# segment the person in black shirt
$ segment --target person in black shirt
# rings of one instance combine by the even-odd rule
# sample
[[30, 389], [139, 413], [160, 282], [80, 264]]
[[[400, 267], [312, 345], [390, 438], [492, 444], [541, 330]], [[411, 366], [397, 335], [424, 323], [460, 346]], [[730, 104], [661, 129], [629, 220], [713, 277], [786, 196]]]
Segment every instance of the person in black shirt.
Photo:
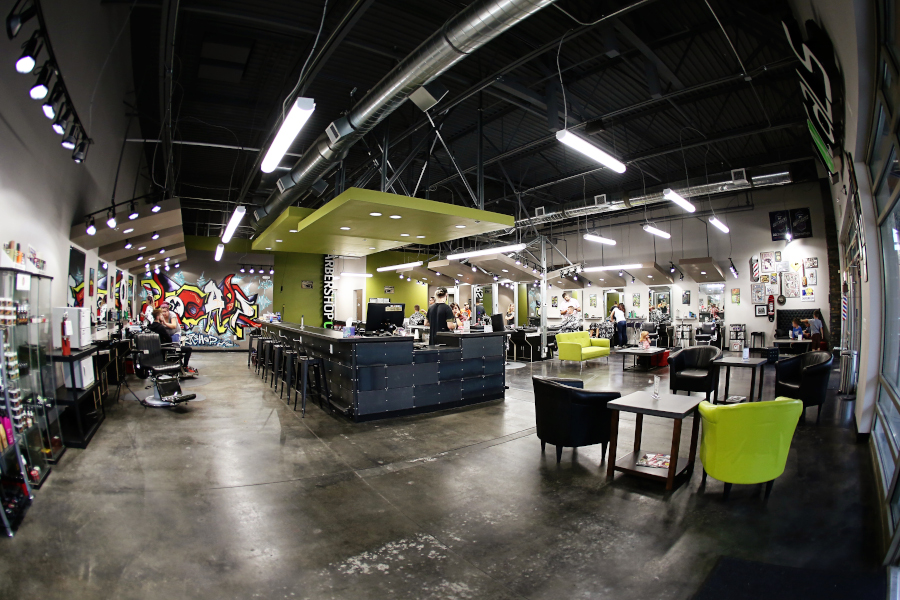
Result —
[[436, 291], [434, 304], [430, 306], [427, 312], [426, 324], [430, 326], [430, 344], [434, 346], [437, 342], [436, 333], [444, 331], [450, 331], [446, 321], [454, 319], [454, 315], [450, 307], [446, 305], [447, 293], [446, 288], [441, 287]]
[[[160, 321], [163, 310], [158, 308], [152, 312], [154, 321], [147, 327], [150, 331], [159, 335], [161, 344], [174, 344], [168, 329]], [[192, 350], [189, 346], [180, 346], [178, 349], [181, 355], [182, 366], [187, 370], [189, 361], [191, 356]]]

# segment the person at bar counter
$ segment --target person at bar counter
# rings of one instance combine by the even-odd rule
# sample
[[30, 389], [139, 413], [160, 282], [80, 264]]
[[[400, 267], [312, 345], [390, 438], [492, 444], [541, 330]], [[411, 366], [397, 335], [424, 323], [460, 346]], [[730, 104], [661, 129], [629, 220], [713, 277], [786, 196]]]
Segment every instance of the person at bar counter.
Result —
[[463, 311], [466, 315], [467, 319], [471, 319], [472, 315], [472, 313], [470, 303], [466, 302], [465, 304], [464, 302], [464, 307]]
[[435, 296], [435, 302], [429, 308], [427, 312], [425, 324], [430, 326], [430, 344], [435, 345], [437, 342], [436, 333], [450, 330], [447, 324], [447, 320], [453, 320], [454, 316], [450, 307], [446, 305], [447, 293], [447, 289], [442, 287], [437, 289]]
[[425, 322], [425, 314], [420, 310], [420, 306], [415, 304], [413, 313], [409, 317], [409, 325], [423, 325]]
[[459, 305], [456, 303], [451, 303], [450, 307], [454, 317], [457, 328], [463, 328], [465, 323], [468, 319], [468, 317], [464, 310], [460, 309]]
[[510, 326], [514, 325], [515, 315], [515, 305], [511, 303], [509, 306], [505, 315], [505, 322], [506, 326]]

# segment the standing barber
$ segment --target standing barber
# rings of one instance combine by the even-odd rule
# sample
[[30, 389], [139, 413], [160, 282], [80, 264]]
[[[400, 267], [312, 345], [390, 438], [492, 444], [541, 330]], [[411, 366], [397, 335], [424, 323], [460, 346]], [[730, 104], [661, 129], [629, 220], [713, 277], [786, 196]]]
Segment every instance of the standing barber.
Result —
[[613, 308], [610, 315], [610, 319], [615, 323], [616, 331], [616, 345], [617, 347], [625, 345], [626, 335], [626, 323], [627, 323], [624, 311], [624, 305], [620, 303]]
[[437, 345], [437, 340], [436, 336], [438, 332], [450, 331], [446, 321], [455, 319], [453, 312], [446, 303], [448, 293], [445, 287], [437, 288], [435, 295], [435, 303], [428, 308], [425, 324], [430, 326], [430, 345]]

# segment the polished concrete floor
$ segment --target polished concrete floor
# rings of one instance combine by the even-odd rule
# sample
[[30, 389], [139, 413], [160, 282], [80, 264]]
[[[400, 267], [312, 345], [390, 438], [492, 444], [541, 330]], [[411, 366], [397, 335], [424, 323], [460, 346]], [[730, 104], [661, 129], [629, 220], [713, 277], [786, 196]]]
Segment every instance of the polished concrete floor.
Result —
[[[559, 466], [550, 447], [543, 456], [535, 433], [531, 374], [578, 375], [578, 367], [552, 361], [507, 371], [509, 390], [505, 400], [448, 412], [360, 424], [327, 414], [313, 405], [303, 420], [247, 370], [243, 354], [194, 355], [203, 377], [184, 386], [205, 399], [182, 410], [145, 409], [129, 398], [115, 406], [87, 450], [69, 450], [43, 486], [16, 537], [0, 542], [0, 598], [130, 599], [333, 598], [345, 599], [689, 598], [696, 592], [720, 555], [842, 572], [877, 570], [879, 548], [875, 488], [867, 443], [857, 443], [851, 423], [852, 404], [829, 399], [818, 427], [813, 408], [795, 435], [785, 474], [776, 481], [770, 500], [763, 503], [761, 486], [735, 486], [728, 502], [721, 500], [722, 483], [710, 480], [704, 489], [698, 468], [691, 480], [668, 494], [658, 484], [621, 475], [607, 482], [600, 446], [565, 452]], [[651, 387], [648, 374], [623, 373], [619, 359], [593, 361], [583, 372], [587, 388], [628, 392]], [[668, 450], [671, 422], [647, 417], [644, 427], [645, 446]], [[619, 456], [629, 452], [634, 417], [622, 415]], [[748, 388], [748, 377], [738, 368], [732, 379], [732, 394]], [[774, 373], [767, 373], [764, 397], [771, 398]]]

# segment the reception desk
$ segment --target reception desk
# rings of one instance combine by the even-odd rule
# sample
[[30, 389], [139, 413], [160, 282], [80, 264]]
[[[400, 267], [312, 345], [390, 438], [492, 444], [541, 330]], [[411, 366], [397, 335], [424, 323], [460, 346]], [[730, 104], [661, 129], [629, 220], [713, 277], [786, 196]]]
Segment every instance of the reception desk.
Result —
[[437, 346], [415, 347], [412, 336], [367, 336], [344, 338], [342, 332], [290, 323], [267, 323], [262, 326], [270, 335], [279, 335], [301, 341], [307, 355], [323, 359], [333, 406], [355, 421], [363, 421], [446, 409], [503, 398], [505, 387], [505, 332], [439, 333]]

